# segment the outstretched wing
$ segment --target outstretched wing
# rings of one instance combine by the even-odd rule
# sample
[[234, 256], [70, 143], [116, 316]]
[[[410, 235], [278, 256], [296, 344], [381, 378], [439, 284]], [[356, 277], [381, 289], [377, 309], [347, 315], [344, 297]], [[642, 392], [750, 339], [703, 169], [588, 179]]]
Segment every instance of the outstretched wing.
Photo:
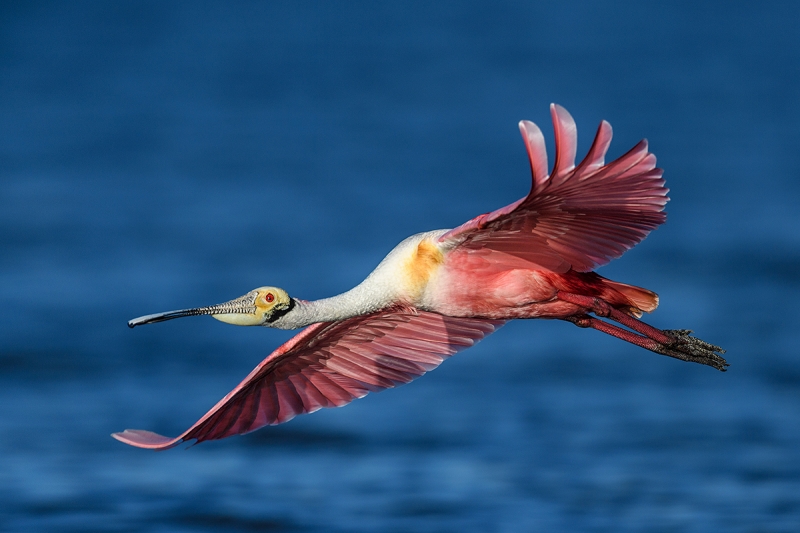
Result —
[[643, 140], [627, 153], [609, 164], [604, 164], [604, 158], [612, 138], [612, 127], [603, 120], [586, 158], [576, 167], [574, 163], [577, 144], [577, 134], [574, 120], [563, 107], [551, 104], [551, 113], [555, 130], [556, 151], [554, 169], [549, 175], [544, 139], [540, 129], [530, 121], [520, 121], [520, 129], [526, 144], [533, 176], [531, 191], [525, 198], [498, 210], [477, 217], [441, 236], [440, 241], [453, 244], [456, 255], [463, 253], [485, 257], [491, 263], [519, 264], [523, 262], [556, 272], [565, 272], [571, 268], [577, 271], [590, 271], [618, 257], [645, 238], [649, 232], [665, 221], [664, 207], [668, 199], [661, 170], [655, 167], [656, 157], [648, 151], [647, 141]]
[[276, 350], [256, 367], [242, 382], [183, 434], [173, 439], [148, 431], [128, 430], [112, 435], [118, 440], [137, 447], [162, 450], [193, 438], [200, 442], [249, 432], [265, 426], [283, 423], [300, 414], [313, 412], [324, 407], [339, 407], [372, 392], [407, 383], [435, 368], [447, 357], [474, 344], [500, 327], [505, 322], [472, 318], [458, 318], [405, 308], [387, 310], [334, 323], [320, 323], [309, 326]]

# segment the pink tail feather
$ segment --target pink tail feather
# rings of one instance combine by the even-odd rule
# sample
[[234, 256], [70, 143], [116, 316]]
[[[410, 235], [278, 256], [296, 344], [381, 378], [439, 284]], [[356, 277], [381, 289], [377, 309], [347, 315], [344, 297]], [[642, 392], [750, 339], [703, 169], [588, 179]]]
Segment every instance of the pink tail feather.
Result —
[[604, 284], [622, 295], [630, 302], [632, 307], [639, 311], [638, 313], [634, 312], [637, 317], [641, 316], [642, 312], [651, 312], [656, 309], [659, 303], [659, 299], [657, 294], [647, 289], [623, 283], [610, 280], [603, 278]]

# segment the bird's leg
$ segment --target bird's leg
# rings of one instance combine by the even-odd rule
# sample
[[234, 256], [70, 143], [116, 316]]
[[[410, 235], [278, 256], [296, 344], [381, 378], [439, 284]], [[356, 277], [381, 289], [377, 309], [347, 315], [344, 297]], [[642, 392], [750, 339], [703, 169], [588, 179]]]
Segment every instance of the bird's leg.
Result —
[[560, 291], [556, 294], [558, 299], [580, 306], [599, 317], [609, 318], [661, 344], [669, 345], [675, 340], [666, 333], [639, 320], [613, 307], [605, 301], [599, 298], [579, 295]]
[[662, 345], [658, 342], [645, 336], [632, 332], [588, 315], [574, 315], [564, 319], [582, 328], [592, 328], [636, 345], [643, 348], [653, 351], [657, 351]]
[[722, 356], [725, 351], [721, 348], [691, 336], [691, 330], [659, 330], [612, 307], [606, 302], [597, 298], [576, 295], [559, 291], [557, 298], [583, 307], [588, 311], [600, 316], [609, 318], [640, 333], [635, 333], [584, 314], [564, 318], [580, 327], [590, 327], [654, 352], [683, 360], [708, 365], [724, 372], [728, 364]]

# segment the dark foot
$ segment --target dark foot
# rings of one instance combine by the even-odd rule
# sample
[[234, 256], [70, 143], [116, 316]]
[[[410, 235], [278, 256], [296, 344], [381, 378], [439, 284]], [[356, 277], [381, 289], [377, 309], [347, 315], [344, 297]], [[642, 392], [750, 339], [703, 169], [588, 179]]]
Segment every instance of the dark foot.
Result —
[[692, 330], [659, 330], [632, 318], [628, 322], [633, 324], [641, 334], [627, 330], [588, 315], [582, 314], [563, 318], [582, 328], [592, 328], [608, 334], [654, 352], [681, 360], [703, 364], [725, 372], [729, 365], [721, 355], [726, 352], [719, 347], [711, 344], [689, 335]]
[[724, 372], [729, 365], [725, 359], [720, 355], [726, 353], [721, 347], [713, 345], [695, 337], [690, 336], [691, 330], [663, 330], [663, 332], [675, 340], [671, 343], [662, 345], [652, 350], [658, 353], [686, 361], [698, 363], [710, 366]]

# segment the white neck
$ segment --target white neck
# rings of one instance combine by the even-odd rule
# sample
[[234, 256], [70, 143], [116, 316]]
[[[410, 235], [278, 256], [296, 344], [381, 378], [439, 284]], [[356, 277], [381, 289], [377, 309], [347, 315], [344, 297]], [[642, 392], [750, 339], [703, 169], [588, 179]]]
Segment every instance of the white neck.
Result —
[[263, 325], [281, 329], [294, 329], [320, 322], [333, 322], [371, 313], [398, 303], [414, 304], [409, 298], [409, 292], [403, 281], [406, 277], [405, 270], [410, 256], [422, 240], [437, 237], [448, 230], [440, 230], [415, 235], [406, 239], [390, 252], [364, 281], [352, 289], [337, 296], [314, 301], [294, 300], [295, 304], [293, 309], [273, 322]]
[[382, 309], [391, 303], [386, 301], [368, 287], [364, 287], [365, 283], [362, 284], [342, 294], [328, 298], [312, 301], [294, 299], [294, 308], [288, 313], [271, 324], [264, 324], [271, 327], [281, 329], [296, 329], [320, 322], [332, 322], [370, 313]]

